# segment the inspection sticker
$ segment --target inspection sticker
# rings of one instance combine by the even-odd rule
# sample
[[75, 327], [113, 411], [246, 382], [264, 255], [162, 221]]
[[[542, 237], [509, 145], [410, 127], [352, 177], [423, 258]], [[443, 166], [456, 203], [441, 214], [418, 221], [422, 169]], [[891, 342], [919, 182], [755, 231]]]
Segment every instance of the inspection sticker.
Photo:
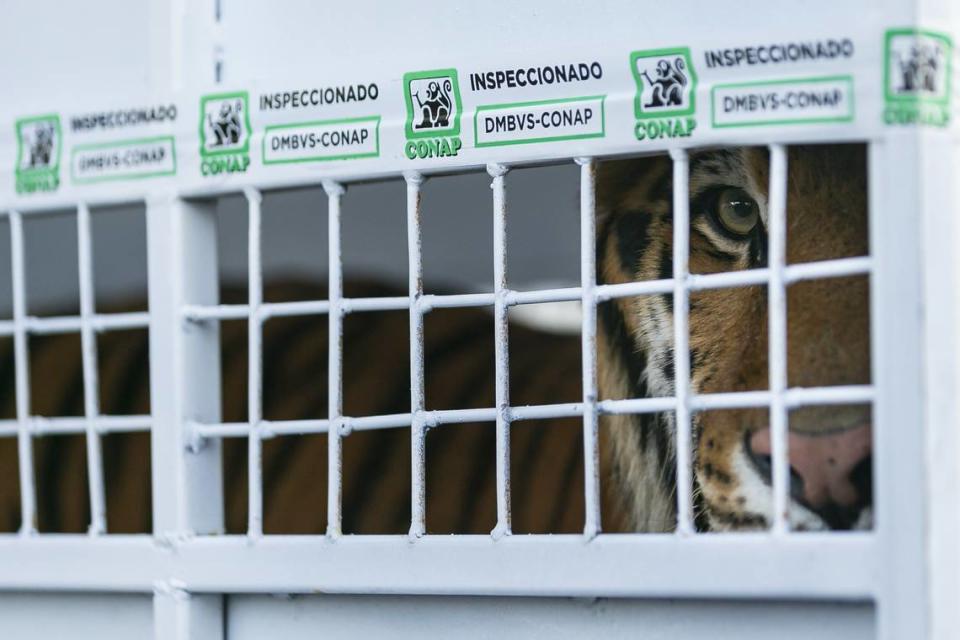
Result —
[[266, 127], [263, 142], [263, 163], [268, 164], [306, 162], [375, 157], [379, 156], [379, 132], [380, 116], [287, 124]]
[[252, 134], [248, 105], [249, 97], [246, 91], [201, 96], [200, 105], [200, 137], [201, 175], [206, 176], [234, 173], [245, 173], [250, 165], [249, 147]]
[[714, 128], [841, 122], [853, 121], [854, 114], [853, 80], [851, 76], [833, 76], [717, 85], [711, 89], [712, 123]]
[[475, 147], [482, 147], [603, 137], [605, 133], [604, 95], [573, 98], [478, 106], [474, 121]]
[[951, 87], [953, 56], [953, 43], [948, 34], [910, 28], [888, 30], [885, 35], [885, 51], [884, 74], [885, 96], [884, 123], [891, 125], [909, 125], [916, 124], [940, 127], [946, 127], [949, 123], [951, 111], [950, 103], [952, 91]]
[[157, 137], [117, 141], [98, 144], [75, 145], [72, 150], [71, 159], [71, 174], [73, 182], [82, 183], [172, 175], [176, 174], [176, 158], [175, 145], [173, 136], [161, 136]]
[[26, 193], [55, 191], [60, 183], [59, 172], [62, 138], [59, 114], [49, 114], [18, 119], [15, 124], [18, 146], [18, 157], [15, 170], [16, 178], [16, 191], [21, 194]]

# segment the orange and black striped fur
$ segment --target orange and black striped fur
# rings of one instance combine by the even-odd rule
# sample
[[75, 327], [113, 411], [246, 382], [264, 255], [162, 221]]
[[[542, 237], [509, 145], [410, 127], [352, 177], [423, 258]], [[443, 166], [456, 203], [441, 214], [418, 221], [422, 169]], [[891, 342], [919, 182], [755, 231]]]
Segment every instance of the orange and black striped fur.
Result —
[[[764, 150], [741, 148], [695, 152], [690, 157], [690, 271], [701, 274], [764, 268], [767, 263], [768, 153]], [[612, 283], [672, 278], [672, 178], [669, 158], [657, 157], [604, 163], [598, 174], [598, 281]], [[693, 419], [693, 476], [697, 526], [702, 529], [739, 530], [767, 527], [773, 509], [765, 445], [770, 432], [767, 411], [751, 409], [697, 413]], [[866, 158], [862, 144], [795, 148], [789, 152], [787, 263], [798, 263], [866, 255]], [[787, 290], [788, 386], [869, 384], [869, 285], [865, 276], [799, 282]], [[791, 524], [801, 529], [870, 527], [869, 407], [808, 408], [791, 414], [789, 437], [812, 451], [826, 451], [825, 464], [844, 468], [818, 477], [806, 460], [789, 459], [802, 470], [792, 487]], [[676, 523], [675, 430], [672, 413], [601, 418], [601, 478], [604, 491], [603, 528], [607, 531], [670, 531]], [[700, 393], [767, 389], [767, 300], [765, 287], [747, 286], [691, 293], [689, 307], [690, 387]], [[578, 532], [583, 528], [583, 452], [580, 420], [515, 423], [512, 430], [513, 532]], [[665, 294], [606, 301], [598, 310], [600, 398], [671, 396], [674, 388], [672, 297]], [[427, 531], [485, 533], [495, 526], [493, 424], [438, 427], [427, 433]], [[405, 533], [410, 512], [410, 453], [408, 429], [353, 433], [344, 440], [343, 529], [346, 533]], [[433, 311], [425, 317], [427, 409], [494, 407], [493, 319], [487, 310]], [[344, 408], [346, 415], [392, 414], [409, 411], [408, 319], [404, 312], [349, 315], [345, 321]], [[323, 316], [269, 321], [264, 336], [264, 417], [271, 420], [326, 417], [327, 323]], [[265, 532], [320, 533], [325, 532], [326, 437], [278, 437], [263, 443]], [[517, 405], [569, 402], [581, 399], [580, 339], [511, 327], [511, 403]], [[82, 531], [88, 522], [83, 438], [38, 438], [35, 442], [40, 531]], [[150, 530], [148, 438], [116, 435], [103, 438], [109, 531]], [[78, 415], [83, 409], [78, 338], [50, 337], [32, 345], [33, 414]], [[105, 334], [100, 339], [103, 413], [148, 413], [147, 342], [142, 334]], [[222, 325], [224, 421], [246, 420], [246, 323], [225, 321]], [[241, 439], [224, 446], [226, 531], [243, 532], [245, 525], [247, 448]], [[17, 528], [19, 510], [14, 440], [0, 440], [0, 530]], [[11, 417], [14, 404], [10, 344], [0, 355], [0, 408]], [[322, 299], [323, 291], [289, 286], [267, 291], [267, 299]], [[361, 296], [397, 294], [369, 287], [349, 294]], [[833, 456], [832, 442], [848, 448]]]
[[[515, 423], [512, 440], [513, 528], [515, 532], [574, 532], [583, 529], [582, 431], [578, 419]], [[438, 426], [427, 434], [427, 533], [489, 533], [496, 523], [494, 423]], [[355, 432], [343, 440], [343, 529], [345, 533], [406, 533], [410, 524], [410, 461], [409, 428]], [[464, 309], [434, 312], [425, 316], [425, 372], [428, 409], [494, 407], [493, 317], [487, 311]], [[409, 412], [408, 318], [406, 312], [354, 313], [344, 321], [344, 411], [355, 416]], [[270, 320], [264, 329], [263, 417], [276, 420], [326, 417], [327, 411], [327, 321], [325, 315]], [[326, 526], [326, 435], [276, 437], [263, 442], [264, 526], [265, 533], [324, 533]], [[511, 325], [511, 395], [515, 405], [576, 401], [580, 396], [579, 339]], [[89, 524], [84, 435], [35, 438], [34, 444], [40, 532], [83, 532]], [[102, 437], [109, 532], [149, 532], [151, 527], [149, 444], [148, 434], [115, 434]], [[32, 413], [49, 416], [83, 415], [83, 394], [79, 337], [72, 335], [31, 340]], [[102, 414], [149, 414], [149, 392], [146, 331], [107, 332], [99, 337]], [[221, 323], [223, 418], [227, 423], [246, 420], [246, 322], [229, 321]], [[247, 447], [243, 439], [226, 439], [223, 451], [226, 532], [243, 533], [246, 527]], [[0, 531], [13, 531], [20, 525], [15, 439], [0, 439]], [[7, 342], [0, 353], [0, 405], [6, 418], [14, 416], [13, 358]], [[322, 299], [326, 292], [315, 287], [289, 284], [266, 289], [265, 299], [272, 301]], [[361, 283], [347, 283], [352, 296], [398, 295], [396, 291]], [[224, 293], [224, 302], [243, 302], [242, 291]]]
[[[867, 405], [808, 407], [789, 414], [791, 481], [790, 525], [797, 529], [870, 528], [871, 516], [870, 409]], [[768, 258], [769, 153], [764, 148], [734, 148], [693, 152], [689, 160], [689, 270], [695, 275], [765, 268]], [[770, 417], [765, 409], [729, 409], [694, 413], [692, 421], [693, 495], [698, 528], [727, 531], [768, 527], [773, 511], [769, 464]], [[787, 265], [867, 255], [867, 170], [865, 145], [823, 145], [791, 148], [788, 155], [786, 259]], [[602, 282], [616, 283], [673, 277], [672, 167], [669, 158], [653, 157], [606, 164], [598, 177], [598, 276]], [[788, 387], [859, 385], [870, 383], [869, 280], [863, 275], [805, 281], [789, 285], [786, 294], [786, 366]], [[689, 364], [691, 389], [698, 393], [768, 390], [767, 288], [759, 285], [691, 292], [689, 306]], [[638, 416], [605, 416], [601, 445], [610, 513], [622, 529], [644, 531], [670, 531], [676, 524], [675, 448], [676, 434], [673, 412]], [[609, 398], [672, 396], [674, 392], [673, 303], [671, 294], [619, 299], [599, 307], [600, 395]]]

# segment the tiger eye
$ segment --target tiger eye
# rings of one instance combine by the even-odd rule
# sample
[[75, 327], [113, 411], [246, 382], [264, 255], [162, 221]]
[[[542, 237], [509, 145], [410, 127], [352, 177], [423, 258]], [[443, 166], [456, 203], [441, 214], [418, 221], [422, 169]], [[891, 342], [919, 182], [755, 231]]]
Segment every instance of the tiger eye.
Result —
[[736, 235], [747, 235], [752, 231], [759, 221], [759, 207], [756, 201], [742, 189], [736, 188], [727, 188], [720, 193], [716, 203], [715, 217], [726, 230]]

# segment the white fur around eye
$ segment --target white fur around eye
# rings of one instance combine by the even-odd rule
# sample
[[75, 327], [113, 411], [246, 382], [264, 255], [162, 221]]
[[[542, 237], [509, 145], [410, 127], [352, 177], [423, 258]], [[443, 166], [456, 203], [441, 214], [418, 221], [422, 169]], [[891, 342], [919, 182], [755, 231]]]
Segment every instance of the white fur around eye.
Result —
[[693, 222], [693, 227], [708, 239], [719, 250], [729, 254], [741, 256], [745, 258], [749, 253], [750, 245], [748, 239], [737, 240], [729, 237], [717, 231], [710, 222], [701, 216]]

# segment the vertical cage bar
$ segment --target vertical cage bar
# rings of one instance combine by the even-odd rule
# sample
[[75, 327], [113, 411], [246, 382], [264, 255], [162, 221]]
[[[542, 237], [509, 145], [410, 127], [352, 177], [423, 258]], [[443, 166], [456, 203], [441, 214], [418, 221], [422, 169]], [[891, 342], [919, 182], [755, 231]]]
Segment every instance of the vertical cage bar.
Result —
[[95, 313], [90, 214], [88, 206], [80, 202], [77, 212], [77, 223], [82, 359], [84, 402], [84, 412], [86, 420], [86, 444], [91, 517], [89, 534], [96, 535], [106, 532], [106, 516], [101, 443], [100, 435], [96, 431], [95, 421], [99, 414], [97, 354], [96, 336], [91, 325]]
[[575, 161], [580, 165], [580, 201], [582, 336], [583, 408], [585, 519], [584, 534], [587, 539], [593, 538], [601, 531], [598, 426], [597, 358], [596, 343], [597, 310], [594, 292], [596, 284], [596, 196], [595, 192], [596, 164], [592, 158], [579, 158]]
[[[216, 205], [215, 199], [186, 201], [168, 193], [152, 195], [146, 202], [150, 324], [149, 376], [152, 424], [150, 439], [153, 536], [160, 549], [190, 536], [220, 535], [224, 531], [221, 439], [199, 440], [188, 426], [189, 421], [218, 422], [221, 416], [219, 322], [194, 323], [184, 322], [182, 310], [185, 305], [214, 305], [218, 299]], [[223, 597], [218, 594], [184, 594], [181, 582], [161, 573], [156, 576], [154, 602], [155, 638], [223, 638]], [[177, 621], [184, 615], [190, 620], [186, 627]]]
[[13, 303], [16, 415], [18, 423], [18, 459], [21, 507], [21, 535], [35, 534], [37, 525], [32, 441], [29, 428], [30, 398], [29, 362], [27, 346], [24, 247], [21, 213], [17, 211], [9, 211], [11, 242], [11, 266]]
[[327, 536], [336, 537], [342, 534], [342, 447], [341, 422], [343, 415], [342, 375], [343, 319], [341, 302], [343, 291], [341, 234], [341, 198], [346, 189], [335, 181], [324, 181], [323, 186], [328, 198], [328, 272], [329, 276], [328, 291], [329, 308], [328, 319], [328, 416], [329, 420], [328, 441], [328, 461]]
[[[949, 288], [948, 276], [928, 270], [945, 257], [934, 255], [939, 247], [931, 239], [942, 240], [953, 253], [956, 237], [945, 220], [954, 212], [942, 199], [950, 197], [945, 185], [956, 183], [950, 160], [951, 136], [940, 137], [903, 128], [869, 145], [869, 245], [874, 265], [870, 282], [871, 378], [876, 391], [873, 409], [873, 481], [874, 533], [883, 557], [878, 578], [877, 639], [953, 637], [955, 628], [944, 634], [933, 633], [942, 612], [939, 605], [946, 596], [952, 609], [957, 607], [951, 590], [931, 591], [940, 570], [956, 574], [956, 566], [936, 550], [936, 526], [932, 518], [936, 503], [928, 483], [932, 476], [929, 451], [938, 429], [956, 430], [956, 422], [936, 423], [945, 405], [929, 404], [934, 385], [951, 394], [957, 393], [947, 380], [930, 377], [935, 360], [952, 357], [936, 334], [928, 333], [946, 304], [952, 303], [957, 290]], [[949, 495], [951, 513], [956, 511], [956, 494], [949, 484], [937, 486], [938, 495]], [[926, 347], [933, 339], [936, 356], [930, 361]], [[945, 454], [955, 464], [957, 450], [946, 450]], [[948, 541], [951, 547], [957, 546], [955, 536]]]
[[262, 385], [261, 374], [261, 317], [260, 308], [262, 301], [261, 228], [261, 211], [262, 195], [258, 190], [248, 187], [243, 190], [248, 203], [248, 278], [249, 300], [248, 335], [248, 421], [250, 429], [248, 440], [248, 536], [255, 537], [262, 535], [262, 513], [263, 509], [262, 488], [262, 443], [259, 432], [259, 426], [262, 419], [261, 400]]
[[506, 304], [507, 283], [506, 208], [506, 195], [505, 176], [509, 168], [499, 164], [489, 164], [487, 170], [492, 179], [493, 205], [494, 292], [495, 296], [494, 322], [495, 326], [495, 399], [497, 412], [496, 423], [496, 479], [497, 501], [497, 524], [492, 534], [495, 539], [511, 533], [510, 473], [509, 358], [509, 343], [508, 308]]
[[425, 434], [424, 345], [423, 315], [420, 303], [423, 293], [422, 268], [421, 207], [421, 185], [424, 177], [416, 172], [407, 172], [405, 176], [407, 187], [407, 221], [409, 276], [408, 282], [409, 302], [411, 412], [411, 525], [409, 534], [412, 538], [422, 536], [425, 532]]
[[686, 150], [671, 150], [673, 169], [673, 288], [674, 370], [676, 450], [677, 514], [677, 534], [688, 535], [695, 531], [692, 503], [693, 489], [692, 454], [692, 421], [689, 403], [690, 384], [689, 333], [689, 292], [688, 287], [689, 259], [689, 162]]
[[770, 172], [768, 222], [768, 255], [769, 279], [768, 285], [769, 385], [771, 396], [770, 414], [771, 434], [773, 511], [772, 532], [776, 535], [783, 535], [788, 529], [789, 506], [788, 417], [784, 394], [787, 387], [787, 326], [786, 291], [784, 279], [784, 269], [786, 261], [787, 151], [784, 145], [770, 145]]

